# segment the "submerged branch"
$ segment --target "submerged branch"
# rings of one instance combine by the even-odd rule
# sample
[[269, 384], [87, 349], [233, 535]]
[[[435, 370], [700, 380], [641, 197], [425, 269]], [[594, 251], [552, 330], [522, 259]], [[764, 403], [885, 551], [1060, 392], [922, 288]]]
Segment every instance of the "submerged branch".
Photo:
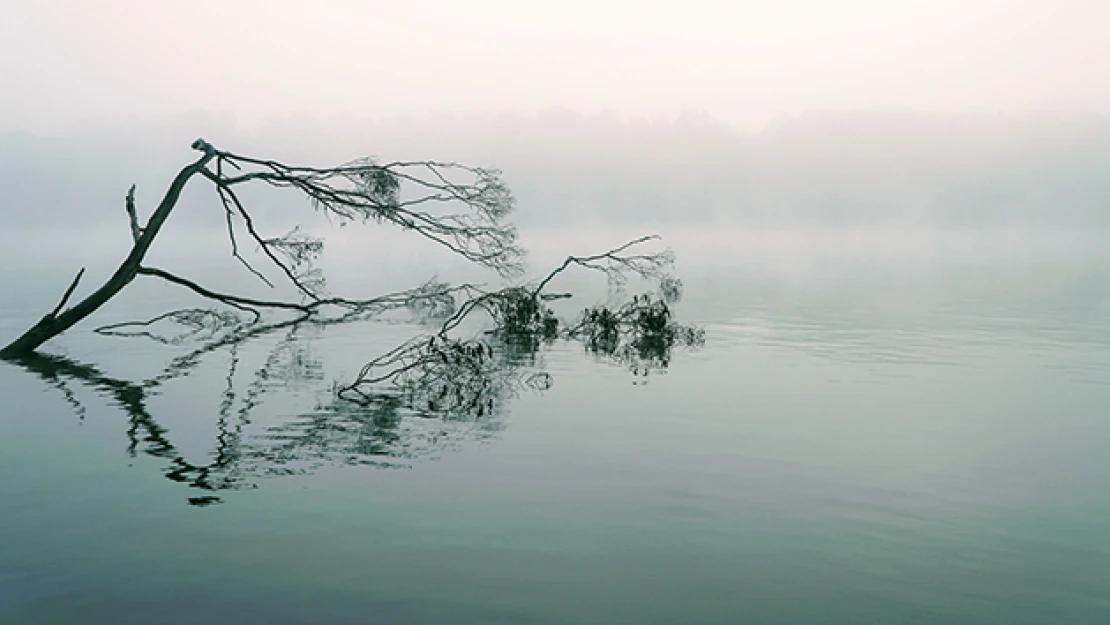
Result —
[[[145, 444], [147, 453], [168, 460], [165, 477], [207, 491], [239, 487], [248, 472], [288, 472], [290, 461], [342, 453], [346, 462], [371, 463], [366, 457], [410, 453], [399, 428], [405, 415], [490, 425], [512, 397], [524, 390], [546, 390], [553, 380], [543, 369], [542, 351], [557, 340], [580, 341], [589, 353], [622, 363], [639, 375], [667, 367], [673, 347], [699, 345], [702, 333], [674, 322], [671, 307], [681, 294], [681, 283], [668, 275], [674, 254], [641, 246], [658, 239], [655, 235], [635, 239], [600, 254], [569, 257], [539, 280], [490, 291], [471, 284], [451, 286], [433, 279], [417, 287], [364, 300], [330, 295], [316, 263], [324, 245], [297, 227], [281, 236], [267, 237], [235, 187], [253, 182], [299, 192], [328, 219], [396, 224], [504, 277], [522, 274], [524, 255], [508, 217], [515, 203], [498, 170], [437, 161], [397, 161], [382, 164], [365, 158], [332, 168], [299, 167], [220, 151], [200, 138], [191, 146], [203, 155], [179, 172], [144, 226], [140, 226], [132, 184], [124, 201], [133, 245], [125, 259], [102, 286], [72, 307], [66, 309], [86, 270], [79, 270], [55, 308], [0, 352], [0, 357], [23, 366], [57, 388], [80, 415], [85, 409], [65, 380], [78, 381], [113, 398], [130, 416], [130, 452]], [[93, 366], [36, 353], [37, 347], [88, 317], [139, 275], [156, 277], [235, 311], [192, 308], [167, 312], [146, 320], [103, 325], [94, 331], [106, 335], [147, 338], [171, 345], [194, 344], [158, 373], [138, 383], [112, 378]], [[365, 319], [406, 308], [420, 321], [434, 323], [431, 330], [367, 361], [353, 381], [333, 387], [333, 396], [312, 414], [273, 429], [273, 441], [250, 441], [243, 428], [276, 381], [321, 380], [323, 367], [298, 344], [304, 328], [321, 328]], [[249, 272], [273, 288], [263, 271], [279, 270], [300, 293], [301, 300], [263, 299], [219, 291], [167, 270], [142, 264], [188, 182], [198, 174], [213, 185], [221, 204], [232, 256]], [[219, 409], [217, 449], [212, 462], [192, 463], [179, 453], [148, 410], [147, 401], [165, 382], [188, 375], [207, 355], [228, 347], [230, 366]], [[572, 322], [561, 319], [547, 303], [571, 294], [545, 292], [556, 277], [573, 266], [602, 273], [618, 288], [632, 276], [659, 281], [658, 293], [638, 295], [621, 305], [588, 307]], [[234, 391], [239, 345], [285, 331], [243, 393]], [[257, 268], [242, 255], [239, 238], [245, 231], [264, 257]], [[205, 506], [219, 499], [209, 493], [189, 501]]]
[[[514, 388], [547, 388], [552, 381], [545, 373], [524, 374], [519, 371], [522, 355], [525, 362], [533, 362], [541, 347], [557, 339], [580, 340], [589, 352], [610, 358], [629, 366], [636, 375], [646, 376], [651, 370], [667, 368], [674, 346], [700, 346], [704, 335], [700, 330], [674, 323], [670, 306], [681, 297], [681, 284], [664, 271], [674, 259], [669, 251], [629, 254], [630, 248], [659, 238], [652, 236], [636, 239], [599, 255], [571, 256], [533, 287], [513, 287], [471, 295], [433, 334], [415, 337], [367, 363], [352, 382], [339, 388], [338, 397], [363, 404], [390, 390], [425, 411], [470, 414], [478, 406], [481, 412], [494, 408], [489, 396], [494, 388], [498, 396], [511, 395]], [[547, 298], [543, 290], [553, 278], [572, 265], [603, 272], [613, 282], [622, 283], [630, 274], [659, 281], [659, 295], [638, 295], [614, 310], [602, 305], [585, 309], [574, 323], [563, 322], [545, 302], [570, 296], [562, 293]], [[484, 311], [495, 327], [477, 338], [456, 338], [450, 335], [477, 311]], [[504, 370], [506, 361], [513, 361], [515, 376], [493, 375]]]

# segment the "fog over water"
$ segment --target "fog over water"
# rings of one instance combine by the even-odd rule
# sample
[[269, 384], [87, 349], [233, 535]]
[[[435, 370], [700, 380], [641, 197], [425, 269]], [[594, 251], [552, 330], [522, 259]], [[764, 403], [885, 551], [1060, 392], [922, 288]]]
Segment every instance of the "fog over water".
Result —
[[[553, 110], [533, 115], [448, 115], [366, 119], [309, 116], [266, 121], [247, 127], [217, 114], [197, 114], [151, 123], [90, 125], [78, 132], [48, 135], [25, 132], [0, 133], [0, 184], [5, 224], [0, 236], [6, 258], [34, 258], [39, 299], [31, 308], [45, 308], [77, 266], [89, 266], [89, 276], [107, 275], [119, 261], [129, 237], [121, 198], [134, 182], [141, 215], [153, 209], [173, 174], [194, 157], [188, 145], [199, 135], [233, 152], [309, 165], [331, 165], [369, 154], [383, 160], [436, 159], [499, 167], [518, 200], [514, 220], [521, 229], [533, 274], [547, 269], [568, 253], [590, 253], [646, 233], [659, 233], [678, 254], [680, 271], [808, 283], [867, 275], [906, 279], [973, 263], [1018, 271], [1042, 263], [1104, 262], [1108, 253], [1110, 189], [1110, 118], [1096, 115], [948, 115], [875, 112], [805, 115], [755, 132], [743, 132], [704, 115], [683, 115], [670, 120], [634, 120]], [[295, 192], [247, 190], [244, 197], [265, 221], [266, 236], [280, 235], [299, 224], [327, 239], [325, 259], [335, 285], [358, 284], [365, 269], [394, 278], [389, 287], [402, 288], [430, 276], [486, 279], [456, 262], [445, 252], [387, 226], [340, 227], [321, 218]], [[228, 252], [219, 200], [207, 185], [193, 181], [152, 252], [151, 259], [172, 258], [258, 293], [249, 275], [239, 276]], [[1088, 298], [1101, 299], [1107, 293], [1104, 281], [1092, 278], [1084, 283]], [[11, 262], [3, 273], [22, 271], [22, 264]]]
[[[552, 111], [535, 115], [410, 117], [381, 120], [289, 118], [246, 129], [218, 116], [185, 117], [170, 123], [89, 127], [76, 134], [49, 136], [12, 132], [0, 134], [0, 177], [7, 226], [42, 228], [59, 224], [89, 226], [112, 219], [107, 207], [118, 206], [123, 192], [134, 181], [141, 201], [153, 206], [174, 172], [192, 158], [188, 145], [199, 135], [233, 152], [303, 164], [332, 165], [369, 154], [387, 160], [437, 159], [500, 167], [519, 200], [518, 223], [523, 227], [565, 228], [613, 224], [732, 225], [748, 228], [864, 228], [986, 230], [1086, 230], [1110, 228], [1105, 207], [1110, 200], [1110, 182], [1104, 173], [1110, 158], [1110, 118], [1099, 116], [944, 116], [901, 113], [828, 114], [802, 117], [753, 133], [742, 132], [703, 116], [682, 116], [669, 121], [624, 121], [611, 117]], [[173, 220], [179, 224], [218, 223], [218, 213], [190, 207], [210, 198], [193, 191]], [[299, 201], [286, 193], [266, 198], [279, 205], [276, 216]]]
[[[330, 222], [290, 189], [238, 187], [262, 238], [281, 237], [298, 225], [327, 242], [320, 260], [330, 294], [361, 298], [412, 288], [431, 278], [496, 287], [534, 283], [571, 254], [594, 254], [654, 232], [676, 253], [675, 281], [633, 280], [622, 286], [574, 266], [546, 285], [550, 300], [519, 295], [440, 336], [443, 298], [413, 300], [368, 319], [293, 321], [273, 310], [253, 325], [176, 284], [142, 274], [96, 312], [28, 357], [0, 360], [0, 625], [260, 623], [720, 625], [751, 624], [1104, 625], [1110, 622], [1110, 1], [1091, 0], [459, 1], [43, 0], [0, 7], [0, 347], [45, 317], [82, 267], [75, 302], [112, 275], [134, 242], [123, 200], [133, 183], [140, 221], [151, 214], [200, 136], [226, 152], [308, 166], [333, 166], [370, 155], [384, 162], [429, 159], [500, 168], [517, 204], [510, 217], [529, 253], [525, 275], [504, 279], [396, 226]], [[239, 251], [276, 283], [271, 289], [232, 257], [224, 207], [207, 179], [193, 178], [143, 262], [234, 295], [299, 302], [302, 296], [242, 235]], [[408, 377], [371, 381], [359, 403], [341, 393], [379, 355], [416, 359]], [[496, 332], [510, 314], [530, 331]], [[97, 326], [155, 319], [102, 334]]]

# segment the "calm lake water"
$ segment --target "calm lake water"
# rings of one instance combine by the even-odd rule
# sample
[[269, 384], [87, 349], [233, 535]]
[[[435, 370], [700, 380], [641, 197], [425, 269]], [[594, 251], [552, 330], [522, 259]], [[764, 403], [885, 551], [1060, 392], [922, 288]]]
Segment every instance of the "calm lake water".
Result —
[[[423, 330], [406, 318], [276, 334], [180, 360], [192, 347], [94, 335], [89, 322], [47, 346], [68, 359], [51, 373], [0, 363], [0, 623], [628, 623], [888, 623], [1110, 624], [1110, 263], [1103, 244], [1069, 245], [1066, 237], [1030, 252], [1018, 246], [994, 254], [968, 236], [964, 252], [907, 261], [897, 249], [839, 258], [833, 251], [799, 265], [789, 244], [714, 256], [688, 232], [677, 246], [687, 290], [679, 315], [707, 331], [704, 348], [676, 351], [668, 369], [642, 377], [566, 342], [542, 350], [536, 366], [553, 375], [549, 391], [522, 390], [491, 417], [454, 421], [361, 414], [336, 404], [331, 384], [351, 379], [363, 361]], [[30, 281], [7, 264], [0, 303], [0, 333], [5, 341], [50, 308], [80, 260], [76, 254], [47, 279]], [[94, 319], [106, 324], [187, 300], [169, 286], [139, 284]]]

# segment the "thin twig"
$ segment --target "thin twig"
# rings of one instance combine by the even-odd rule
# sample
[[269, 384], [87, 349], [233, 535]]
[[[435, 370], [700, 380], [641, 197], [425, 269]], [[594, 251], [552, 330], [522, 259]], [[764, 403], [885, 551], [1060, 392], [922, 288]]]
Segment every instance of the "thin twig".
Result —
[[264, 275], [249, 263], [240, 253], [235, 235], [233, 222], [234, 212], [231, 208], [230, 202], [223, 187], [217, 185], [217, 192], [225, 208], [226, 226], [228, 235], [232, 249], [232, 256], [237, 259], [240, 263], [269, 287], [274, 289], [274, 284]]
[[[216, 185], [220, 193], [221, 200], [225, 200], [225, 209], [230, 210], [226, 204], [225, 196], [230, 199], [244, 223], [248, 232], [271, 261], [275, 265], [284, 273], [292, 284], [312, 300], [319, 300], [320, 296], [304, 285], [292, 270], [274, 254], [268, 241], [259, 234], [254, 225], [253, 219], [237, 195], [226, 182], [223, 178], [207, 170], [203, 174]], [[244, 264], [259, 277], [272, 287], [271, 283], [244, 260]]]
[[[660, 269], [670, 263], [674, 259], [669, 251], [656, 253], [630, 256], [623, 256], [619, 254], [632, 247], [649, 241], [661, 239], [658, 235], [648, 235], [628, 242], [604, 253], [585, 257], [568, 256], [561, 265], [549, 273], [538, 285], [533, 291], [533, 296], [539, 296], [545, 286], [557, 275], [568, 268], [573, 263], [584, 267], [602, 271], [609, 275], [613, 275], [614, 270], [613, 265], [618, 270], [625, 270], [642, 275]], [[605, 261], [609, 264], [604, 266], [595, 265], [599, 261]]]
[[86, 269], [83, 266], [79, 271], [65, 292], [61, 300], [55, 308], [49, 315], [49, 317], [55, 317], [59, 314], [66, 304], [76, 288]]

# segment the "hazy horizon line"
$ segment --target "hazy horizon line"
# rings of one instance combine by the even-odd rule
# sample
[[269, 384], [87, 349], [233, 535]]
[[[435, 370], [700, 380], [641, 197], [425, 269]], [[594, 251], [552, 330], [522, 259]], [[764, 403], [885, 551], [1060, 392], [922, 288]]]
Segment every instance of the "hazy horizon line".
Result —
[[272, 126], [298, 122], [307, 124], [336, 123], [372, 126], [399, 122], [408, 124], [452, 120], [487, 123], [510, 121], [536, 122], [551, 119], [573, 119], [639, 127], [667, 125], [698, 124], [749, 136], [756, 136], [804, 123], [869, 119], [895, 121], [1025, 123], [1071, 121], [1093, 121], [1110, 122], [1110, 111], [1095, 108], [1061, 107], [1030, 110], [1009, 110], [974, 107], [946, 110], [891, 105], [853, 108], [814, 108], [796, 113], [782, 113], [760, 123], [742, 124], [700, 108], [686, 108], [663, 114], [643, 114], [606, 109], [596, 110], [580, 109], [569, 106], [553, 106], [535, 109], [506, 108], [498, 111], [456, 110], [421, 111], [409, 113], [360, 114], [348, 112], [325, 112], [303, 111], [248, 116], [231, 111], [214, 109], [198, 109], [166, 112], [157, 114], [137, 114], [76, 117], [51, 124], [26, 124], [10, 126], [0, 119], [0, 134], [29, 134], [34, 136], [55, 137], [76, 134], [91, 127], [110, 128], [133, 126], [176, 126], [189, 123], [223, 125], [233, 130], [248, 133], [264, 130]]

